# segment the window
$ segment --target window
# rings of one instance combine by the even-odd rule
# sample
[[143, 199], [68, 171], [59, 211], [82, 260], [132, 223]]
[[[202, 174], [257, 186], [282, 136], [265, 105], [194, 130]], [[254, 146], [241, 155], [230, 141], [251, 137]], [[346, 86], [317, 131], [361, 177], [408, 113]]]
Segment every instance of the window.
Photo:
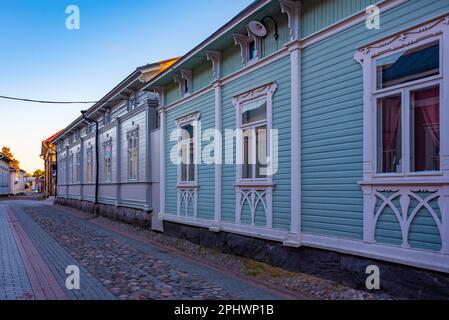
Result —
[[86, 134], [88, 134], [92, 133], [93, 129], [93, 126], [90, 124], [88, 124], [86, 128]]
[[439, 42], [435, 42], [420, 47], [407, 50], [394, 54], [382, 59], [377, 60], [376, 64], [377, 80], [377, 89], [382, 89], [433, 76], [439, 75], [440, 71], [440, 56], [439, 58], [440, 47]]
[[248, 181], [255, 180], [272, 180], [275, 169], [275, 156], [272, 152], [271, 144], [272, 122], [272, 97], [277, 88], [276, 83], [272, 83], [238, 96], [233, 99], [233, 103], [236, 109], [238, 134], [237, 135], [237, 180]]
[[411, 160], [411, 171], [417, 172], [422, 171], [440, 171], [440, 88], [438, 86], [416, 90], [410, 92], [410, 109]]
[[86, 170], [86, 182], [88, 183], [92, 183], [93, 179], [93, 149], [94, 148], [90, 147], [86, 149], [86, 163], [87, 161]]
[[438, 41], [422, 45], [376, 60], [376, 75], [377, 127], [377, 174], [403, 174], [417, 172], [433, 172], [440, 171], [440, 89], [441, 85], [440, 68], [440, 45]]
[[111, 182], [112, 180], [112, 140], [109, 140], [103, 144], [104, 154], [104, 181], [107, 182]]
[[250, 65], [261, 58], [261, 54], [260, 56], [262, 46], [262, 42], [260, 38], [256, 37], [251, 34], [241, 34], [237, 33], [233, 35], [235, 44], [240, 46], [242, 61], [244, 66]]
[[128, 111], [131, 111], [135, 109], [136, 105], [136, 98], [134, 97], [130, 98], [132, 97], [129, 97], [128, 102]]
[[401, 94], [383, 98], [378, 100], [377, 111], [377, 142], [378, 148], [377, 157], [378, 173], [385, 173], [402, 172], [401, 163], [402, 165], [402, 143], [401, 114]]
[[242, 109], [240, 129], [242, 129], [243, 141], [243, 154], [242, 175], [242, 179], [251, 179], [266, 178], [267, 174], [266, 162], [267, 158], [267, 105], [266, 99], [265, 98], [243, 104]]
[[257, 53], [256, 44], [254, 40], [253, 40], [248, 43], [248, 61], [250, 61], [256, 58], [257, 57]]
[[128, 176], [129, 180], [137, 180], [138, 178], [138, 130], [135, 130], [129, 133], [128, 134]]
[[69, 157], [68, 158], [68, 167], [69, 165], [68, 171], [69, 169], [70, 178], [69, 178], [68, 182], [72, 181], [73, 184], [73, 157], [74, 159], [73, 153], [70, 153]]
[[74, 171], [72, 177], [72, 182], [75, 183], [79, 183], [80, 181], [80, 152], [76, 152], [74, 156], [74, 163], [73, 167]]
[[181, 173], [180, 182], [193, 182], [196, 180], [195, 175], [195, 163], [194, 159], [195, 153], [195, 148], [194, 144], [195, 134], [194, 125], [191, 123], [181, 126], [180, 139], [180, 145]]
[[112, 119], [111, 112], [112, 111], [108, 110], [104, 113], [104, 125], [106, 125], [110, 124]]

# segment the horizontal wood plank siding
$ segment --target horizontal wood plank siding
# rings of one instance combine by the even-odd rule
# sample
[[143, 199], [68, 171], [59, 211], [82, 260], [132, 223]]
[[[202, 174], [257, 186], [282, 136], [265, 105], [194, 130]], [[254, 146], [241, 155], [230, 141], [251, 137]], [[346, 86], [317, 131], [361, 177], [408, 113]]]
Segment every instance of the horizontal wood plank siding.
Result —
[[[449, 0], [429, 0], [424, 7], [422, 1], [411, 0], [381, 15], [381, 30], [367, 30], [364, 23], [359, 24], [320, 42], [304, 49], [302, 59], [302, 232], [358, 239], [363, 238], [363, 203], [362, 192], [357, 183], [362, 180], [363, 148], [363, 80], [362, 68], [353, 58], [356, 49], [366, 44], [427, 20], [449, 10]], [[328, 23], [350, 14], [349, 11], [338, 17], [329, 17], [327, 12], [334, 6], [348, 10], [357, 11], [373, 1], [339, 1], [306, 1], [303, 8], [304, 22], [304, 33], [308, 34], [324, 26], [324, 24], [313, 24], [313, 18]], [[410, 233], [411, 241], [417, 247], [438, 249], [439, 243], [435, 226], [429, 225], [430, 221], [423, 216], [416, 220]], [[381, 218], [376, 232], [379, 241], [397, 245], [401, 236], [395, 218], [387, 214]]]

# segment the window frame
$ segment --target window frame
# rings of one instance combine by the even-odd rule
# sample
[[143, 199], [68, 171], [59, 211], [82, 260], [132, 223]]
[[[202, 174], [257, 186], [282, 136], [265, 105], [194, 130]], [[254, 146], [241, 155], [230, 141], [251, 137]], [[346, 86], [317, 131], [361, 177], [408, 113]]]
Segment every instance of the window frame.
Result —
[[[273, 129], [273, 121], [272, 117], [273, 113], [273, 96], [277, 88], [277, 84], [273, 82], [254, 89], [233, 98], [232, 102], [236, 112], [236, 119], [237, 139], [243, 138], [244, 129], [251, 128], [257, 129], [265, 124], [266, 129], [267, 149], [267, 159], [271, 159], [273, 151], [271, 140], [271, 129]], [[237, 143], [236, 150], [236, 185], [252, 184], [269, 185], [273, 184], [274, 176], [269, 174], [264, 177], [257, 177], [257, 172], [254, 172], [257, 167], [257, 163], [253, 166], [253, 174], [253, 178], [243, 178], [244, 143], [242, 139], [241, 143]], [[247, 124], [243, 124], [242, 115], [244, 105], [258, 101], [259, 100], [266, 100], [266, 120], [257, 121]], [[257, 135], [256, 129], [253, 136], [253, 151], [256, 147]], [[257, 160], [257, 148], [254, 155]], [[239, 145], [243, 149], [239, 150]], [[271, 164], [267, 164], [268, 169]]]
[[80, 151], [78, 151], [73, 153], [73, 161], [74, 161], [73, 165], [73, 169], [74, 173], [72, 176], [72, 183], [76, 184], [79, 183], [80, 183], [80, 176], [81, 176], [80, 172], [81, 168], [81, 155]]
[[[88, 146], [90, 147], [86, 148], [86, 183], [92, 183], [93, 181], [93, 175], [94, 170], [93, 166], [94, 164], [93, 157], [93, 148], [92, 146]], [[90, 168], [89, 166], [90, 163]]]
[[[112, 138], [110, 138], [110, 139], [104, 142], [103, 145], [103, 178], [104, 182], [109, 183], [113, 182], [112, 181], [112, 161], [113, 157], [112, 155], [113, 151]], [[110, 146], [111, 150], [111, 155], [108, 157], [106, 157], [106, 147], [107, 147]], [[106, 159], [109, 159], [109, 164], [107, 167], [107, 163]], [[108, 168], [108, 171], [105, 170]]]
[[[369, 186], [373, 184], [434, 183], [438, 181], [443, 181], [449, 177], [449, 110], [446, 106], [449, 90], [449, 15], [445, 14], [426, 21], [361, 47], [355, 52], [354, 59], [362, 65], [363, 71], [364, 94], [363, 123], [363, 180], [359, 182], [363, 186]], [[424, 171], [410, 172], [411, 166], [410, 114], [411, 110], [409, 91], [429, 88], [439, 84], [440, 97], [440, 171]], [[402, 111], [407, 113], [406, 117], [407, 121], [403, 127], [405, 135], [402, 141], [406, 151], [403, 155], [403, 171], [400, 175], [377, 173], [377, 131], [376, 116], [377, 97], [384, 95], [390, 95], [395, 91], [405, 90], [407, 94], [402, 105]], [[440, 73], [436, 75], [383, 89], [377, 89], [377, 78], [376, 61], [394, 54], [419, 47], [438, 41], [440, 45]]]
[[[130, 130], [127, 134], [127, 157], [128, 163], [127, 161], [128, 173], [128, 181], [138, 181], [139, 179], [139, 133], [138, 129]], [[130, 142], [132, 139], [136, 139], [136, 145], [135, 149], [136, 153], [136, 158], [134, 163], [135, 173], [135, 177], [132, 177], [131, 172], [131, 153], [132, 151]]]
[[[443, 72], [444, 68], [443, 63], [443, 38], [440, 36], [426, 39], [405, 47], [399, 48], [381, 55], [372, 60], [373, 65], [371, 95], [373, 103], [373, 124], [375, 141], [373, 145], [374, 149], [373, 162], [373, 177], [379, 178], [396, 177], [404, 178], [408, 177], [431, 176], [441, 176], [443, 173], [442, 158], [440, 154], [440, 170], [436, 171], [411, 171], [411, 136], [410, 117], [411, 101], [410, 96], [411, 92], [432, 87], [439, 86], [440, 90], [440, 106], [439, 110], [440, 120], [440, 149], [442, 142], [442, 136], [443, 106], [443, 95], [444, 79]], [[377, 61], [405, 51], [422, 47], [428, 44], [439, 42], [439, 53], [440, 67], [439, 74], [393, 86], [387, 88], [377, 89]], [[402, 159], [402, 168], [401, 172], [393, 173], [378, 173], [378, 144], [377, 137], [378, 133], [377, 128], [378, 120], [377, 113], [378, 101], [383, 98], [390, 97], [397, 95], [401, 95], [401, 119]]]
[[[196, 112], [176, 120], [177, 130], [177, 145], [178, 149], [179, 163], [177, 166], [177, 175], [178, 187], [198, 187], [198, 162], [199, 150], [200, 118], [200, 112]], [[186, 144], [188, 143], [190, 150], [190, 145], [193, 144], [194, 176], [193, 181], [182, 181], [182, 145]], [[186, 142], [182, 140], [182, 128], [191, 124], [193, 128], [193, 137]], [[188, 172], [188, 166], [187, 168], [187, 174]]]

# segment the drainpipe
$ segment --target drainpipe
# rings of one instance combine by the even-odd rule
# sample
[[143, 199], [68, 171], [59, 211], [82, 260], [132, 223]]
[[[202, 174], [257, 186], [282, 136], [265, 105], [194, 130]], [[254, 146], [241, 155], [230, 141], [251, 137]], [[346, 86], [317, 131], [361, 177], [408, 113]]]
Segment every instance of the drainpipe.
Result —
[[54, 153], [55, 151], [56, 167], [55, 184], [55, 200], [57, 199], [58, 191], [58, 177], [59, 173], [58, 154], [57, 148], [55, 146]]
[[[99, 129], [98, 131], [99, 124], [97, 120], [92, 118], [89, 118], [85, 116], [86, 111], [81, 111], [81, 113], [83, 117], [83, 119], [90, 123], [95, 123], [96, 128], [95, 141], [96, 164], [96, 169], [95, 194], [95, 200], [94, 204], [97, 205], [98, 203], [98, 199], [99, 179], [99, 143], [98, 145], [99, 139]], [[96, 205], [95, 207], [95, 212], [96, 210]]]

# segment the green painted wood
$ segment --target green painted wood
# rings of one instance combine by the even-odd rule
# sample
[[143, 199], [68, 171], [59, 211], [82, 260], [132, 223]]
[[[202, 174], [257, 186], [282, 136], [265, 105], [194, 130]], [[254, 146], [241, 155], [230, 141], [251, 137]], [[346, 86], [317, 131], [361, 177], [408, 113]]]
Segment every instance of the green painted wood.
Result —
[[331, 25], [358, 12], [365, 10], [367, 6], [377, 3], [379, 0], [304, 0], [302, 3], [301, 15], [302, 13], [301, 29], [303, 37], [307, 36]]
[[[363, 79], [362, 68], [353, 58], [356, 49], [366, 44], [427, 20], [448, 11], [449, 7], [449, 0], [429, 0], [424, 7], [423, 2], [418, 0], [409, 1], [381, 15], [381, 30], [367, 30], [363, 22], [303, 50], [302, 59], [302, 129], [302, 230], [308, 233], [339, 236], [344, 238], [363, 239], [363, 195], [358, 183], [362, 179], [363, 147]], [[328, 1], [307, 1], [303, 2], [303, 35], [307, 35], [360, 10], [374, 1], [348, 1], [344, 0]], [[439, 251], [439, 236], [432, 219], [425, 215], [416, 219], [410, 232], [411, 246]], [[376, 237], [380, 242], [397, 245], [402, 244], [402, 237], [398, 223], [391, 214], [385, 214], [381, 218], [376, 229]]]

